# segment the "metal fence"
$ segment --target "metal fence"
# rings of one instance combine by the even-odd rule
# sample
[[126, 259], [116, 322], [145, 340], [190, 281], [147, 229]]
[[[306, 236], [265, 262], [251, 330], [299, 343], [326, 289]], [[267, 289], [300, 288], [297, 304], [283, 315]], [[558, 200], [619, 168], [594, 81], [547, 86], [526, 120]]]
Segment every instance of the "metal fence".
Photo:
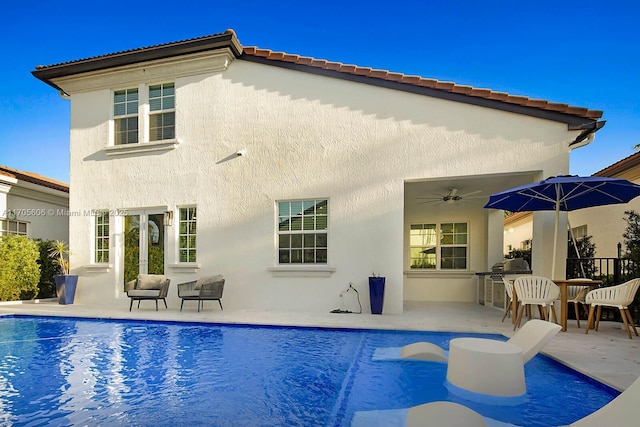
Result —
[[[602, 280], [604, 286], [611, 286], [621, 284], [633, 278], [640, 277], [640, 266], [632, 260], [627, 258], [567, 258], [566, 265], [567, 279], [582, 277], [590, 278], [596, 280]], [[638, 292], [633, 303], [628, 307], [636, 324], [640, 323], [640, 292]], [[622, 322], [618, 309], [607, 309], [603, 307], [602, 320], [613, 320]]]

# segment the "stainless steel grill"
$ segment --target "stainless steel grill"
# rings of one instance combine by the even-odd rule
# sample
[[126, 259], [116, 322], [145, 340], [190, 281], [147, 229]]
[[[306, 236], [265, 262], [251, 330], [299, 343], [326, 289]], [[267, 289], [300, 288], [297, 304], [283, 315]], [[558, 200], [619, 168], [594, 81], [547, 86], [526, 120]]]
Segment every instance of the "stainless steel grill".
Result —
[[493, 265], [490, 276], [493, 281], [501, 281], [505, 274], [514, 273], [530, 273], [530, 267], [527, 261], [521, 258], [517, 258], [515, 259], [510, 259], [499, 262]]

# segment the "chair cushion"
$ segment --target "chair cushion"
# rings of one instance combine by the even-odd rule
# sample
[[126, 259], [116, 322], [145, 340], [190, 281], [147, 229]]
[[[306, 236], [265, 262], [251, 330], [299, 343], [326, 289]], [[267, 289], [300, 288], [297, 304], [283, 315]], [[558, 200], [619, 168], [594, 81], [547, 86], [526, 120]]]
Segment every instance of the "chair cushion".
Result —
[[138, 283], [136, 289], [144, 290], [155, 289], [161, 289], [163, 283], [166, 279], [166, 277], [162, 275], [156, 275], [140, 274], [138, 277]]
[[160, 295], [160, 290], [158, 289], [135, 289], [127, 292], [128, 297], [159, 297]]
[[186, 297], [198, 297], [200, 293], [200, 291], [198, 290], [189, 290], [187, 291], [182, 291], [180, 296], [183, 298]]
[[194, 287], [194, 289], [198, 290], [201, 289], [202, 285], [206, 283], [216, 282], [221, 280], [224, 278], [223, 275], [217, 274], [219, 275], [207, 276], [203, 277], [199, 279]]

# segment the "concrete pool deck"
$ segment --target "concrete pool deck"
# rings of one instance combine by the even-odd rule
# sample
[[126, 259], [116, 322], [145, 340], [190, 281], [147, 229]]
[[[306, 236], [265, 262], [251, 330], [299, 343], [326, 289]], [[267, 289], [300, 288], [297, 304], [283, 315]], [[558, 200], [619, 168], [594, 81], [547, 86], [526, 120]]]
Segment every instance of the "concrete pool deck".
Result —
[[[79, 304], [69, 305], [60, 305], [55, 302], [48, 302], [0, 305], [0, 315], [16, 314], [100, 318], [205, 322], [237, 324], [256, 324], [345, 328], [357, 328], [492, 333], [502, 334], [508, 337], [513, 335], [513, 326], [508, 318], [501, 324], [502, 311], [471, 303], [405, 303], [404, 313], [375, 315], [367, 314], [341, 314], [286, 311], [244, 310], [227, 309], [220, 311], [215, 301], [205, 304], [205, 310], [198, 313], [195, 306], [186, 305], [182, 312], [170, 300], [168, 309], [160, 308], [157, 313], [152, 302], [142, 303], [141, 308], [128, 311], [129, 302], [126, 298], [121, 306], [106, 308], [87, 307]], [[620, 323], [601, 321], [599, 331], [584, 332], [586, 321], [581, 322], [582, 327], [578, 329], [575, 320], [569, 320], [567, 331], [558, 333], [541, 352], [570, 367], [618, 390], [623, 391], [640, 375], [640, 337], [628, 338]]]

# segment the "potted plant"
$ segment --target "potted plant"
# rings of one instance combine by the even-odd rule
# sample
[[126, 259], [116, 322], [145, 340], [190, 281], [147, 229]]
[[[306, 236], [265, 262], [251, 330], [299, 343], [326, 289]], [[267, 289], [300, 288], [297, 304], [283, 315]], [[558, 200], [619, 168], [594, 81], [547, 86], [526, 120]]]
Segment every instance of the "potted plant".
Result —
[[73, 304], [78, 279], [78, 275], [70, 275], [68, 255], [69, 256], [70, 252], [64, 241], [56, 240], [50, 250], [49, 255], [57, 266], [60, 274], [54, 275], [54, 279], [56, 284], [56, 293], [60, 304]]

